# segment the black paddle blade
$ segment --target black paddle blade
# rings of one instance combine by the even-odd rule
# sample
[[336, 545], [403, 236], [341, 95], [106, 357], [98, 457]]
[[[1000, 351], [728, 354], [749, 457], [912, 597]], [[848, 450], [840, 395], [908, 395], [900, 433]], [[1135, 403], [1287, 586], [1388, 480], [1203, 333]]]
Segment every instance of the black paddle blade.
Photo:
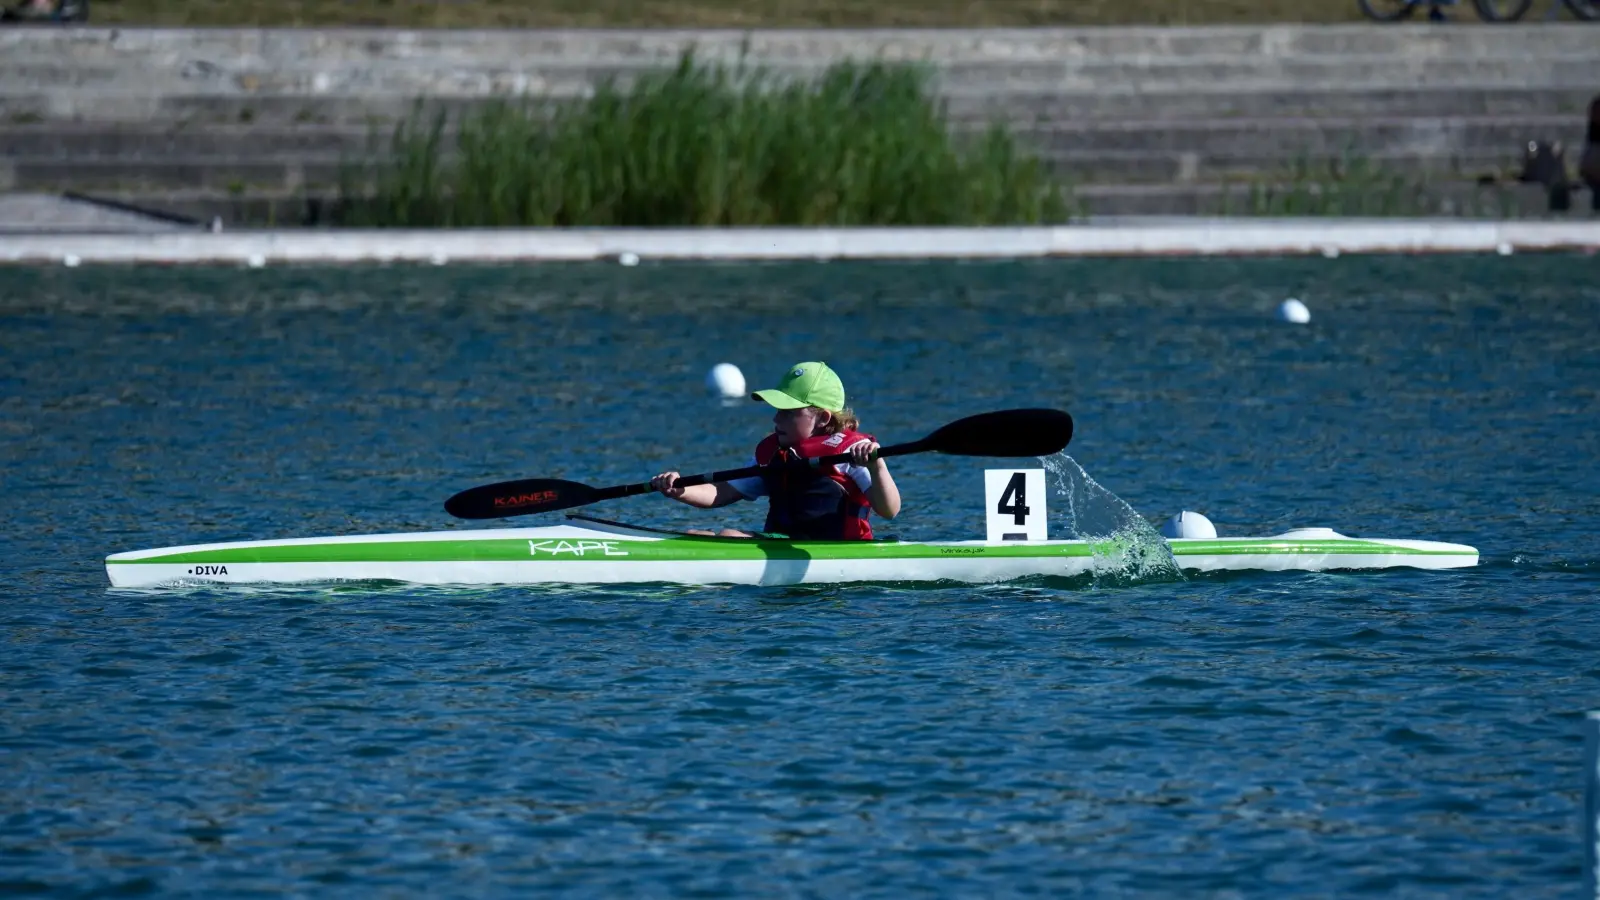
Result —
[[1064, 449], [1073, 436], [1073, 419], [1065, 411], [1041, 408], [998, 411], [970, 416], [943, 426], [919, 443], [937, 452], [953, 455], [1007, 457], [1038, 457], [1052, 455]]
[[585, 505], [595, 501], [596, 490], [582, 483], [555, 479], [523, 479], [475, 487], [460, 492], [445, 501], [445, 510], [452, 516], [467, 519], [485, 519], [560, 510]]

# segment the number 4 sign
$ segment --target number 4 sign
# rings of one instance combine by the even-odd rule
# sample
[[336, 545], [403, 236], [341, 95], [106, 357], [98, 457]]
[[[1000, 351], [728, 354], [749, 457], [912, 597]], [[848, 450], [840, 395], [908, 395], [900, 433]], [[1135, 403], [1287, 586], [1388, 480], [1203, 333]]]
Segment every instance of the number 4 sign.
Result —
[[987, 541], [1047, 541], [1047, 509], [1044, 470], [985, 469], [987, 533]]

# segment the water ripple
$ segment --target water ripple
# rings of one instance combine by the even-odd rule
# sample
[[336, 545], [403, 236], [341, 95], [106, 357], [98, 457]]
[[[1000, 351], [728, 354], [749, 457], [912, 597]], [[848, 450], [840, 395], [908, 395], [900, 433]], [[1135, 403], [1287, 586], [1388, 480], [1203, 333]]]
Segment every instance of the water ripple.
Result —
[[[1577, 884], [1578, 722], [1597, 692], [1599, 443], [1587, 419], [1600, 366], [1585, 328], [1599, 297], [1579, 257], [1505, 259], [1180, 260], [966, 264], [230, 270], [0, 270], [0, 503], [0, 593], [0, 891], [22, 895], [379, 894], [682, 896], [1556, 896]], [[440, 499], [473, 482], [536, 474], [621, 484], [670, 466], [738, 464], [766, 417], [694, 397], [703, 370], [727, 357], [757, 380], [768, 363], [821, 349], [838, 361], [874, 433], [918, 437], [939, 421], [997, 406], [1064, 405], [1079, 421], [1071, 457], [1126, 506], [1052, 505], [1052, 529], [1141, 536], [1179, 508], [1200, 509], [1231, 535], [1324, 524], [1348, 533], [1465, 540], [1484, 552], [1478, 569], [1448, 572], [1163, 574], [1152, 556], [1140, 572], [988, 585], [430, 589], [391, 583], [110, 591], [99, 562], [113, 550], [249, 537], [468, 527], [441, 514]], [[908, 511], [890, 530], [907, 539], [974, 534], [982, 482], [971, 461], [928, 455], [895, 463]], [[643, 498], [597, 507], [596, 515], [669, 524], [754, 524], [738, 506], [711, 515]], [[1316, 308], [1311, 327], [1285, 328], [1270, 313], [1290, 293]]]

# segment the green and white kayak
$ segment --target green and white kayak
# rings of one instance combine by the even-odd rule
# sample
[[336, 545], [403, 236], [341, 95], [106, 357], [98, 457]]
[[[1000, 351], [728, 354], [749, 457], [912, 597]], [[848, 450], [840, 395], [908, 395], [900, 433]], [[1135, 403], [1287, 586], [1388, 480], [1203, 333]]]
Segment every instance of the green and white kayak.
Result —
[[[216, 543], [117, 553], [105, 559], [113, 587], [153, 587], [199, 583], [290, 583], [378, 580], [439, 585], [568, 583], [573, 584], [659, 583], [772, 585], [862, 582], [940, 582], [991, 583], [1032, 576], [1072, 576], [1103, 569], [1122, 550], [1114, 543], [1077, 540], [924, 542], [759, 540], [697, 536], [592, 520], [579, 525]], [[1324, 528], [1294, 530], [1274, 536], [1167, 540], [1175, 558], [1185, 570], [1351, 570], [1396, 568], [1443, 569], [1476, 566], [1479, 551], [1466, 545], [1428, 541], [1346, 537]]]

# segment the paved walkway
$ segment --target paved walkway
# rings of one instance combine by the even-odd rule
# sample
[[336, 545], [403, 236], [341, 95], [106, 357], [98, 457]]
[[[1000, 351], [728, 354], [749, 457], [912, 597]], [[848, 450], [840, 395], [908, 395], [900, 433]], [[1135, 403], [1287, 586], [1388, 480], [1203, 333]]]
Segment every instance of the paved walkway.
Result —
[[47, 194], [0, 194], [0, 234], [83, 233], [151, 233], [195, 230], [194, 226], [89, 202]]
[[1055, 256], [1278, 255], [1368, 253], [1500, 253], [1558, 250], [1600, 251], [1600, 220], [1558, 222], [1377, 219], [1210, 219], [1199, 218], [1018, 228], [497, 229], [253, 230], [212, 233], [196, 228], [177, 233], [133, 234], [17, 234], [0, 239], [0, 263], [241, 263], [254, 267], [286, 263], [529, 261], [615, 260], [630, 267], [644, 261], [706, 259], [729, 260], [887, 258], [1013, 258]]

